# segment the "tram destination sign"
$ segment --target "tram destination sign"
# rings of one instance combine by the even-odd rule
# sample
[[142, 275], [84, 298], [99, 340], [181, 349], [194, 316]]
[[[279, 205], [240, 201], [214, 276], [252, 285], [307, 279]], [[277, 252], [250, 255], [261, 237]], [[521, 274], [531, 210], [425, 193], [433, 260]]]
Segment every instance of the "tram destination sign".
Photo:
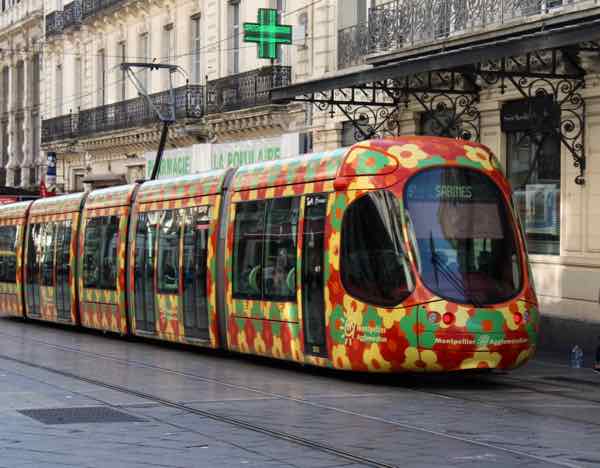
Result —
[[258, 57], [260, 58], [273, 60], [277, 58], [278, 52], [278, 45], [285, 44], [287, 45], [292, 44], [292, 26], [288, 25], [278, 24], [278, 11], [275, 9], [261, 8], [258, 11], [258, 23], [244, 23], [243, 27], [244, 31], [244, 42], [258, 43]]

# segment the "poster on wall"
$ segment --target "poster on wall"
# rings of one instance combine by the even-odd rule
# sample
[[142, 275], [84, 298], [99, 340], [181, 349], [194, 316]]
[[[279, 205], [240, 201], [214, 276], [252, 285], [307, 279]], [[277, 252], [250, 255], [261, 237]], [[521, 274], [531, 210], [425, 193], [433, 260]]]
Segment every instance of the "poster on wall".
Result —
[[528, 234], [541, 234], [557, 236], [559, 232], [560, 217], [559, 200], [560, 193], [558, 187], [554, 184], [528, 184], [525, 188], [525, 229]]

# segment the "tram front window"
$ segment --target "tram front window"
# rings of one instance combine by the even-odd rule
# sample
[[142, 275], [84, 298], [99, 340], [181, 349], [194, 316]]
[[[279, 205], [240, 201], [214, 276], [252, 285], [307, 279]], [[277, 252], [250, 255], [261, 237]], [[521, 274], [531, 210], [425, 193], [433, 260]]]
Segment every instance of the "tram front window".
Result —
[[452, 301], [479, 305], [497, 303], [511, 298], [519, 291], [521, 283], [521, 271], [514, 226], [501, 192], [491, 179], [479, 172], [460, 168], [437, 168], [424, 171], [412, 177], [406, 185], [404, 197], [409, 222], [412, 226], [412, 235], [420, 265], [420, 273], [425, 284], [435, 294]]

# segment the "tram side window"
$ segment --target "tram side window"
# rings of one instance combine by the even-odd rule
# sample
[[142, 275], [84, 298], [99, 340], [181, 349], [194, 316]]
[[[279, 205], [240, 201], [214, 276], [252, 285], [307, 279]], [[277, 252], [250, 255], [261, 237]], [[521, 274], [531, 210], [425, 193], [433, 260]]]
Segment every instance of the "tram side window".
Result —
[[0, 282], [15, 283], [16, 281], [16, 250], [17, 226], [0, 226]]
[[264, 226], [266, 201], [254, 201], [236, 204], [233, 262], [233, 296], [239, 298], [262, 298], [262, 262], [264, 238]]
[[265, 252], [263, 276], [264, 291], [263, 298], [273, 300], [294, 300], [296, 295], [296, 273], [297, 229], [299, 213], [299, 198], [289, 198], [271, 199], [267, 211], [265, 242]]
[[90, 218], [86, 224], [84, 243], [84, 258], [83, 279], [85, 288], [110, 289], [116, 289], [118, 237], [119, 217], [115, 216], [100, 217]]
[[170, 210], [163, 213], [159, 231], [158, 248], [158, 293], [177, 294], [179, 287], [179, 262], [181, 217], [178, 210]]
[[386, 191], [369, 192], [349, 206], [343, 217], [341, 245], [341, 273], [343, 285], [352, 296], [371, 304], [387, 307], [399, 304], [412, 290], [412, 280], [408, 259], [403, 249], [399, 202], [395, 196]]
[[53, 286], [54, 282], [53, 280], [56, 236], [56, 223], [49, 223], [41, 226], [41, 232], [40, 236], [41, 242], [41, 261], [42, 279], [41, 284], [47, 286]]

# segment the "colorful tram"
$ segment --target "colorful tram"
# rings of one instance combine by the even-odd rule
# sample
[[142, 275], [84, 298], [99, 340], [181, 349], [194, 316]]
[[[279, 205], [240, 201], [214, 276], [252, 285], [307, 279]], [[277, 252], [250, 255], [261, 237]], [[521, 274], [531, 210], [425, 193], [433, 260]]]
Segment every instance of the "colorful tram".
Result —
[[398, 137], [387, 140], [374, 140], [325, 153], [176, 178], [14, 204], [0, 207], [0, 310], [4, 314], [205, 347], [216, 348], [353, 371], [393, 372], [408, 371], [453, 371], [478, 368], [512, 369], [525, 363], [535, 352], [539, 323], [539, 312], [522, 235], [511, 200], [510, 188], [495, 157], [484, 146], [470, 142], [431, 137]]

